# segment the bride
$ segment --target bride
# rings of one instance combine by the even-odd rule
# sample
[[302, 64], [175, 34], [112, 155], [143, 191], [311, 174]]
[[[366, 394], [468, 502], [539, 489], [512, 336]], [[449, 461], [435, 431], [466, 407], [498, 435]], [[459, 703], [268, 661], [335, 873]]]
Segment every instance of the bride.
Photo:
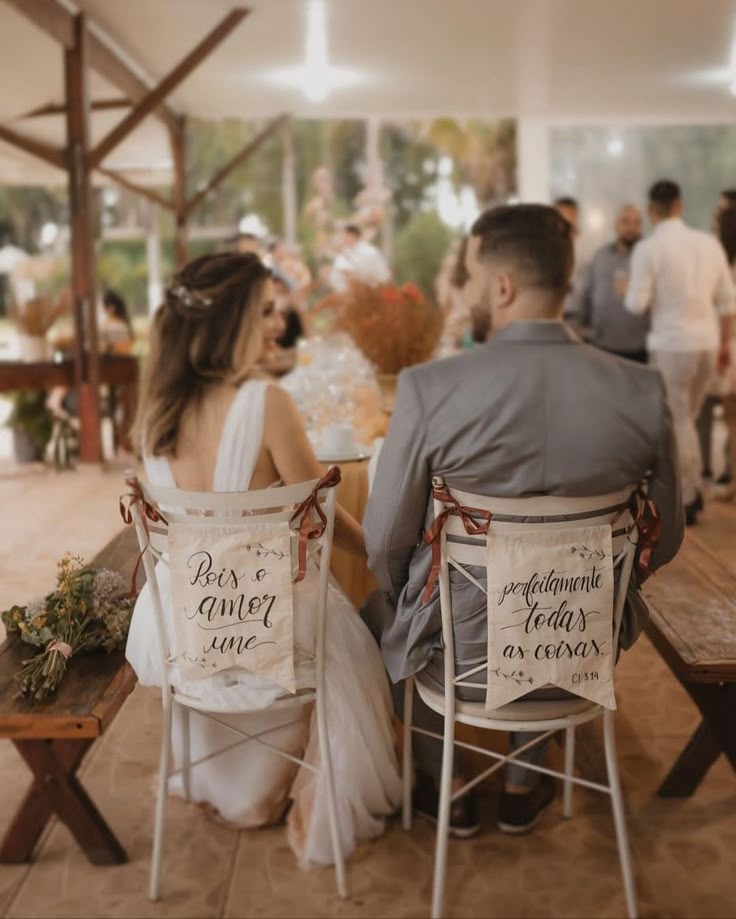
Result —
[[[142, 385], [135, 435], [142, 446], [147, 477], [153, 484], [197, 491], [248, 491], [320, 478], [322, 474], [292, 400], [279, 386], [259, 376], [254, 368], [281, 332], [269, 271], [254, 254], [221, 254], [197, 258], [179, 272], [153, 322], [148, 363]], [[325, 672], [328, 730], [335, 774], [338, 820], [346, 856], [359, 841], [379, 835], [401, 796], [395, 756], [390, 695], [378, 646], [346, 597], [333, 582], [328, 595]], [[258, 743], [239, 745], [191, 769], [191, 799], [231, 826], [252, 827], [278, 821], [292, 798], [286, 831], [301, 865], [332, 863], [324, 774], [298, 768]], [[225, 671], [201, 680], [185, 680], [173, 670], [174, 688], [218, 707], [249, 711], [224, 719], [252, 734], [268, 731], [264, 739], [295, 756], [304, 752], [311, 763], [319, 757], [315, 726], [310, 728], [308, 705], [294, 722], [292, 713], [250, 711], [266, 707], [284, 691], [270, 680], [242, 671]], [[136, 604], [125, 654], [143, 685], [162, 685], [152, 601], [146, 584]], [[294, 585], [295, 673], [313, 657], [318, 573], [312, 566], [304, 580]], [[232, 745], [238, 735], [192, 710], [190, 734], [192, 762]], [[335, 545], [364, 557], [363, 532], [354, 519], [338, 506], [334, 532]], [[168, 565], [160, 562], [157, 569], [169, 638], [173, 635], [173, 616]], [[178, 706], [174, 707], [173, 754], [178, 767], [181, 761], [182, 735]], [[181, 793], [181, 781], [171, 780], [171, 791]]]

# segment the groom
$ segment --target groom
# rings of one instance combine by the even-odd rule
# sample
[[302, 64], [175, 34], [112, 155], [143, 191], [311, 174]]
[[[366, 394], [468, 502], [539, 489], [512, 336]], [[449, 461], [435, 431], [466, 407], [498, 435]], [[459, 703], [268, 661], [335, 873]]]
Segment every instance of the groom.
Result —
[[[430, 571], [431, 552], [421, 538], [432, 519], [431, 476], [442, 475], [451, 487], [489, 496], [518, 497], [529, 495], [590, 496], [614, 492], [651, 475], [649, 493], [661, 513], [661, 537], [651, 556], [650, 571], [672, 559], [682, 541], [683, 519], [670, 415], [659, 373], [584, 345], [560, 319], [573, 265], [573, 243], [569, 225], [554, 209], [540, 204], [497, 207], [482, 214], [473, 227], [466, 258], [469, 280], [462, 294], [468, 305], [489, 310], [494, 334], [488, 343], [455, 357], [410, 368], [401, 374], [390, 428], [381, 455], [363, 523], [370, 565], [381, 589], [370, 597], [362, 614], [380, 642], [400, 714], [403, 679], [421, 671], [441, 691], [443, 684], [440, 602], [436, 585], [428, 602], [422, 597]], [[509, 765], [499, 811], [499, 827], [508, 832], [523, 833], [532, 827], [555, 795], [551, 778], [526, 769], [522, 763]], [[486, 598], [470, 581], [452, 579], [457, 666], [486, 658]], [[442, 742], [416, 733], [413, 748], [417, 766], [416, 809], [436, 815]], [[647, 609], [633, 577], [621, 631], [621, 647], [630, 648], [646, 622]], [[451, 832], [468, 837], [479, 829], [473, 800], [467, 795], [452, 805]], [[443, 719], [414, 697], [415, 724], [441, 735]], [[483, 690], [459, 688], [459, 698], [483, 700]], [[518, 758], [526, 762], [540, 762], [540, 744]], [[512, 748], [520, 747], [530, 735], [511, 735]], [[485, 568], [468, 569], [484, 583]]]

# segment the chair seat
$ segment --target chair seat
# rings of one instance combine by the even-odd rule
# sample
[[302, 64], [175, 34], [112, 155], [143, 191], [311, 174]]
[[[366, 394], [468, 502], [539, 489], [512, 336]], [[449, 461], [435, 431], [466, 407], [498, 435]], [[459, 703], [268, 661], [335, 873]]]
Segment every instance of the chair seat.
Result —
[[304, 688], [293, 694], [286, 694], [264, 708], [253, 708], [249, 709], [243, 708], [234, 709], [229, 707], [210, 705], [197, 698], [174, 692], [172, 700], [181, 705], [205, 713], [228, 715], [247, 714], [257, 714], [263, 712], [271, 712], [286, 709], [294, 706], [306, 704], [315, 700], [315, 690], [311, 688]]
[[[603, 713], [602, 706], [576, 696], [568, 699], [554, 700], [519, 700], [496, 709], [486, 710], [484, 702], [473, 702], [456, 700], [456, 721], [488, 729], [503, 730], [545, 730], [581, 724], [594, 719]], [[415, 684], [421, 700], [437, 713], [444, 715], [445, 707], [444, 693], [422, 680], [422, 674], [415, 675]]]

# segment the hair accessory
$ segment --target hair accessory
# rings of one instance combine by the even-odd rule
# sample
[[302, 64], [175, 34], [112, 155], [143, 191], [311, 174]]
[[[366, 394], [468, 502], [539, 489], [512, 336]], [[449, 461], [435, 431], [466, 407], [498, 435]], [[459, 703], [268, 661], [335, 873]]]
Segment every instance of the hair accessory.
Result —
[[195, 291], [191, 290], [183, 284], [179, 283], [168, 288], [168, 293], [173, 296], [188, 308], [207, 307], [211, 306], [213, 302], [212, 298], [203, 295]]

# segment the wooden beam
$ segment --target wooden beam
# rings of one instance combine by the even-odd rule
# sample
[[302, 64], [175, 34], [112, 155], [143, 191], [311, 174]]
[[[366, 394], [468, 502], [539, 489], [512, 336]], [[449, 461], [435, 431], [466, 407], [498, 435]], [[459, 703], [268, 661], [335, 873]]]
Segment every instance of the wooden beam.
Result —
[[100, 416], [100, 384], [93, 240], [94, 226], [91, 174], [87, 164], [89, 139], [88, 60], [88, 35], [84, 14], [78, 14], [74, 19], [74, 45], [64, 51], [64, 65], [67, 123], [72, 276], [72, 290], [76, 334], [75, 349], [75, 376], [80, 402], [80, 460], [99, 463], [102, 459]]
[[[30, 111], [18, 117], [18, 121], [26, 119], [57, 115], [62, 115], [66, 114], [66, 105], [58, 103], [48, 103]], [[129, 108], [132, 104], [131, 100], [122, 98], [109, 98], [90, 102], [90, 107], [92, 111], [113, 110], [123, 108]]]
[[[150, 86], [134, 73], [118, 54], [92, 32], [87, 38], [89, 65], [116, 87], [135, 103], [146, 97], [150, 90]], [[57, 0], [3, 0], [9, 5], [68, 50], [74, 46], [74, 16]], [[155, 115], [170, 128], [174, 126], [177, 115], [169, 106], [161, 104], [155, 110]]]
[[285, 123], [289, 116], [284, 113], [270, 122], [265, 129], [249, 142], [224, 166], [215, 174], [208, 184], [190, 199], [186, 204], [184, 212], [187, 217], [218, 185], [240, 165], [245, 161], [270, 137]]
[[176, 130], [170, 132], [170, 140], [174, 169], [174, 205], [176, 225], [175, 230], [175, 262], [178, 267], [183, 267], [188, 259], [187, 219], [186, 210], [186, 119], [181, 117]]
[[74, 44], [73, 16], [63, 5], [55, 0], [4, 0], [7, 4], [31, 21], [66, 49], [71, 49]]
[[15, 131], [0, 124], [0, 139], [22, 150], [43, 160], [51, 165], [63, 170], [66, 168], [66, 159], [63, 150]]
[[156, 204], [168, 210], [174, 211], [174, 202], [157, 193], [151, 189], [139, 185], [131, 181], [117, 171], [109, 170], [102, 167], [97, 167], [97, 171], [123, 187], [133, 192], [146, 198]]
[[[134, 103], [138, 103], [150, 93], [151, 87], [130, 70], [127, 64], [111, 49], [93, 33], [89, 37], [89, 52], [90, 66], [122, 92]], [[161, 104], [152, 109], [152, 113], [169, 128], [176, 122], [177, 114], [169, 105]]]
[[171, 71], [142, 99], [137, 103], [129, 114], [111, 131], [99, 143], [90, 155], [90, 167], [97, 167], [112, 150], [130, 134], [159, 104], [163, 102], [236, 27], [250, 13], [246, 8], [232, 9], [217, 26]]

